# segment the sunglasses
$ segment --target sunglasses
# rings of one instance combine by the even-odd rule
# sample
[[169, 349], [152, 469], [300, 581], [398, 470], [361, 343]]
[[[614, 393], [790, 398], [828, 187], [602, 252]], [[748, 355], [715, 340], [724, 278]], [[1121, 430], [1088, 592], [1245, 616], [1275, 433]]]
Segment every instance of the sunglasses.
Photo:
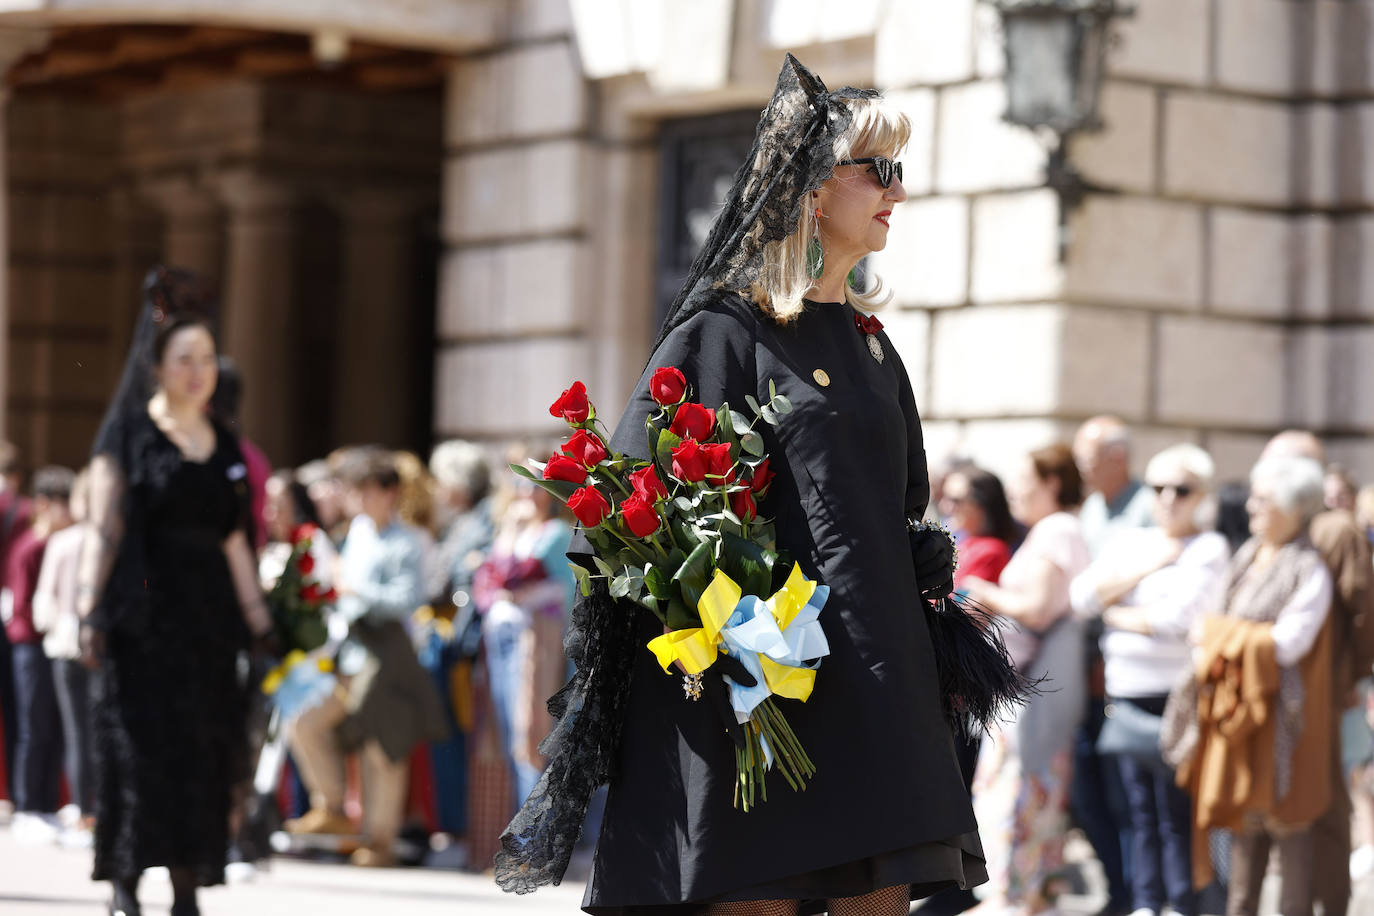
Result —
[[903, 180], [903, 170], [901, 162], [896, 162], [885, 156], [872, 156], [835, 162], [837, 166], [848, 165], [870, 165], [878, 180], [881, 187], [885, 189], [890, 188], [894, 175], [899, 182]]
[[1180, 484], [1178, 485], [1153, 485], [1152, 488], [1157, 496], [1162, 496], [1165, 491], [1171, 491], [1175, 494], [1177, 498], [1186, 499], [1195, 492], [1195, 488], [1187, 484]]

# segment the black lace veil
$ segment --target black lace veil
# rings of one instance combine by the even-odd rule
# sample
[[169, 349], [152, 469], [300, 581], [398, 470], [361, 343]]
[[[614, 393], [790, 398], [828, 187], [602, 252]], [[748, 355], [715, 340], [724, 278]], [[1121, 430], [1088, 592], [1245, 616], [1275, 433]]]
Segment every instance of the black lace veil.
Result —
[[[576, 675], [548, 703], [556, 724], [539, 749], [549, 762], [536, 786], [502, 836], [494, 875], [502, 889], [523, 894], [561, 881], [579, 835], [592, 792], [611, 780], [618, 753], [621, 725], [635, 646], [633, 638], [636, 610], [618, 607], [599, 579], [588, 596], [577, 598], [565, 639], [565, 651], [576, 667]], [[788, 53], [769, 104], [762, 113], [750, 153], [740, 169], [707, 238], [669, 312], [650, 352], [711, 297], [704, 294], [713, 289], [747, 290], [758, 278], [767, 246], [791, 236], [800, 221], [805, 194], [820, 187], [833, 174], [835, 141], [850, 127], [853, 115], [847, 101], [877, 97], [877, 92], [847, 88], [829, 92], [822, 81]]]

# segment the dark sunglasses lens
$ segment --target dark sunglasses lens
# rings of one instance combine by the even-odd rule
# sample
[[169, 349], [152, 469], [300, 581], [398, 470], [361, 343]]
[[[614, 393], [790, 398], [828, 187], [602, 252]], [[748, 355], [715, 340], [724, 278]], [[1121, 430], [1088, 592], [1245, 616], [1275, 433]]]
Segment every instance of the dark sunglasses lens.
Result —
[[1185, 485], [1174, 488], [1177, 496], [1182, 499], [1190, 496], [1193, 491], [1192, 487]]
[[903, 176], [902, 162], [896, 162], [894, 165], [896, 179], [900, 182], [904, 181]]
[[1171, 491], [1175, 494], [1177, 498], [1184, 499], [1188, 498], [1193, 492], [1193, 488], [1189, 485], [1156, 485], [1151, 488], [1155, 491], [1156, 495], [1162, 496], [1165, 491]]
[[893, 165], [892, 161], [884, 157], [875, 157], [873, 165], [880, 185], [884, 188], [890, 187], [893, 175]]

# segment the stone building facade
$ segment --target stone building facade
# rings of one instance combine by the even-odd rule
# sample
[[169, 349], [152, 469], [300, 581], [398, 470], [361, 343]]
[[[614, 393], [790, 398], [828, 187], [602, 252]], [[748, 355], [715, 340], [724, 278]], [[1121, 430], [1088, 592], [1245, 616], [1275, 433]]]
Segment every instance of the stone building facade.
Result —
[[[249, 372], [245, 425], [282, 461], [296, 461], [343, 441], [371, 440], [418, 447], [453, 434], [490, 442], [555, 432], [544, 408], [569, 379], [581, 378], [611, 411], [628, 396], [686, 243], [709, 219], [709, 207], [683, 200], [683, 187], [718, 187], [719, 164], [767, 99], [785, 50], [792, 51], [833, 85], [878, 85], [910, 116], [914, 131], [904, 162], [910, 200], [894, 212], [889, 248], [871, 261], [897, 296], [883, 317], [914, 379], [932, 454], [966, 453], [998, 470], [1097, 412], [1118, 412], [1139, 429], [1140, 454], [1183, 437], [1213, 449], [1225, 475], [1243, 474], [1265, 436], [1284, 425], [1311, 426], [1330, 438], [1333, 456], [1374, 477], [1374, 387], [1363, 382], [1374, 347], [1373, 173], [1363, 152], [1374, 125], [1370, 0], [1144, 0], [1121, 27], [1102, 101], [1106, 131], [1074, 140], [1069, 152], [1091, 190], [1065, 217], [1045, 178], [1046, 147], [1000, 119], [1005, 101], [996, 14], [976, 0], [556, 0], [237, 4], [232, 27], [282, 40], [307, 36], [318, 64], [344, 37], [346, 78], [292, 70], [284, 80], [247, 54], [188, 83], [174, 79], [92, 100], [34, 66], [48, 48], [80, 45], [82, 30], [225, 23], [222, 9], [198, 0], [137, 4], [82, 0], [0, 3], [0, 24], [33, 27], [11, 60], [6, 164], [9, 222], [3, 429], [40, 460], [76, 461], [116, 371], [142, 265], [155, 255], [207, 270], [222, 288], [224, 344]], [[406, 72], [437, 67], [434, 81], [366, 78], [355, 49], [404, 51]], [[129, 62], [114, 57], [87, 82], [130, 80]]]

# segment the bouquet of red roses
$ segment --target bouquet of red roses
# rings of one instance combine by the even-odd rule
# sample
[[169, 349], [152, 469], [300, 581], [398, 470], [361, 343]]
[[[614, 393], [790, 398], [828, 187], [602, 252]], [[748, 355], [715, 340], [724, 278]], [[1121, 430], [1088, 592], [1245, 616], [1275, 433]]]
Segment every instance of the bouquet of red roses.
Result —
[[284, 662], [269, 672], [262, 685], [264, 693], [274, 693], [297, 665], [304, 661], [307, 654], [325, 644], [329, 634], [324, 610], [338, 598], [333, 588], [325, 589], [315, 576], [315, 562], [311, 547], [314, 538], [326, 536], [315, 525], [305, 524], [296, 528], [291, 537], [291, 549], [282, 572], [268, 594], [266, 600], [279, 646], [285, 654]]
[[575, 382], [549, 409], [573, 428], [572, 436], [543, 465], [511, 467], [567, 504], [595, 551], [592, 568], [573, 567], [585, 595], [592, 577], [606, 578], [612, 597], [629, 600], [657, 616], [665, 632], [647, 644], [666, 673], [675, 665], [685, 674], [684, 691], [693, 700], [715, 687], [703, 679], [719, 677], [728, 697], [729, 724], [736, 737], [736, 804], [751, 808], [758, 790], [766, 801], [765, 772], [775, 767], [795, 791], [816, 771], [774, 698], [809, 699], [820, 662], [830, 649], [817, 619], [830, 593], [777, 553], [773, 522], [760, 515], [758, 502], [766, 496], [773, 475], [758, 424], [778, 425], [793, 407], [770, 381], [767, 403], [746, 396], [750, 417], [723, 404], [715, 409], [690, 401], [686, 379], [679, 369], [663, 366], [652, 373], [649, 390], [659, 408], [645, 419], [649, 461], [636, 460], [610, 451], [583, 383]]

